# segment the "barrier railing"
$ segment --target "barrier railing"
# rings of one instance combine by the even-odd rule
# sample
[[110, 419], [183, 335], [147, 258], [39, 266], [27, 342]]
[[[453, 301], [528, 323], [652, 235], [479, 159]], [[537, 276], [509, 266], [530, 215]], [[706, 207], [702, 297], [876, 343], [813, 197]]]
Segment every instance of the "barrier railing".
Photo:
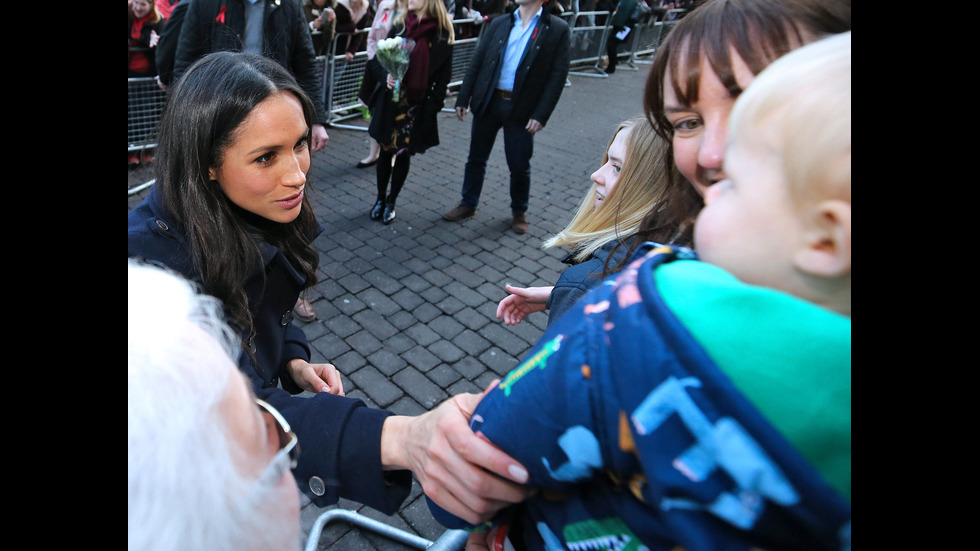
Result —
[[128, 78], [128, 151], [132, 152], [156, 146], [156, 125], [161, 113], [165, 99], [165, 92], [158, 87], [155, 78], [148, 77], [144, 78]]
[[[343, 54], [337, 55], [337, 45], [340, 39], [348, 37], [352, 33], [338, 33], [331, 44], [328, 54], [315, 58], [324, 65], [321, 97], [314, 100], [323, 100], [328, 119], [327, 124], [332, 127], [367, 130], [365, 125], [350, 124], [346, 122], [364, 115], [358, 96], [368, 56], [364, 51], [357, 52], [349, 62]], [[579, 12], [575, 0], [573, 9], [560, 14], [570, 25], [570, 75], [600, 78], [609, 78], [601, 68], [601, 61], [606, 54], [605, 45], [612, 28], [608, 25], [609, 11]], [[159, 88], [153, 78], [130, 78], [128, 106], [129, 116], [129, 152], [156, 147], [156, 127], [165, 99], [165, 92]], [[677, 22], [676, 15], [684, 10], [669, 10], [660, 21], [649, 21], [632, 26], [628, 38], [617, 47], [617, 58], [625, 58], [625, 66], [638, 71], [636, 64], [651, 62], [640, 58], [656, 53], [658, 46]], [[467, 25], [472, 37], [457, 40], [454, 45], [452, 74], [449, 89], [458, 89], [475, 52], [480, 32], [486, 25], [474, 25], [475, 19], [453, 20], [458, 29]]]

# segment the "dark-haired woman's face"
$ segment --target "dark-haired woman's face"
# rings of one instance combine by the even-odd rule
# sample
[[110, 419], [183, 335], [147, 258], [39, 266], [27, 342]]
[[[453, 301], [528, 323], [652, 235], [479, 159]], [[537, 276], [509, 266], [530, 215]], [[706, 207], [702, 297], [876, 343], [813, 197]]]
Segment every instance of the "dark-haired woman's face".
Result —
[[[675, 162], [678, 169], [702, 196], [709, 186], [725, 178], [722, 167], [727, 133], [728, 116], [737, 98], [732, 96], [704, 58], [700, 62], [700, 74], [698, 98], [692, 105], [683, 104], [676, 95], [668, 72], [663, 84], [664, 112], [674, 131], [672, 143]], [[732, 51], [732, 67], [737, 83], [744, 90], [755, 76], [738, 54]]]
[[237, 128], [231, 144], [226, 148], [221, 165], [210, 170], [211, 179], [216, 180], [227, 197], [238, 206], [252, 213], [276, 222], [287, 223], [296, 219], [301, 211], [307, 174], [312, 163], [308, 140], [309, 130], [300, 101], [290, 92], [279, 92], [259, 103]]

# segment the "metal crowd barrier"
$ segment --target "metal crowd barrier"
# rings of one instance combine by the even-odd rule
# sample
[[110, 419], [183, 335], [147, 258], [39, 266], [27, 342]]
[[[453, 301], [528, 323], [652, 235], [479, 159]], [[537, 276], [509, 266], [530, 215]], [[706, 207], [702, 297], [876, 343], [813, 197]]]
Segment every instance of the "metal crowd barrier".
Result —
[[313, 551], [317, 549], [323, 528], [327, 524], [334, 521], [344, 521], [369, 531], [377, 533], [403, 544], [420, 550], [437, 551], [457, 551], [462, 550], [466, 543], [469, 533], [463, 530], [447, 530], [434, 542], [376, 520], [353, 511], [342, 509], [334, 509], [323, 513], [318, 517], [310, 531], [304, 551]]
[[[343, 53], [337, 54], [338, 41], [352, 33], [336, 33], [327, 55], [316, 57], [317, 61], [324, 64], [321, 98], [312, 99], [323, 102], [328, 119], [327, 124], [332, 127], [367, 130], [364, 124], [351, 124], [352, 119], [363, 118], [365, 111], [357, 98], [367, 61], [367, 52], [359, 51], [349, 63]], [[573, 8], [560, 14], [570, 25], [570, 75], [600, 78], [609, 78], [601, 68], [601, 60], [606, 55], [605, 45], [612, 28], [608, 26], [609, 11], [578, 12], [578, 0], [573, 0]], [[154, 148], [156, 144], [156, 126], [166, 97], [153, 78], [130, 78], [128, 103], [129, 123], [129, 152]], [[638, 70], [635, 64], [651, 62], [641, 58], [652, 55], [677, 21], [677, 15], [685, 10], [670, 10], [658, 21], [651, 20], [632, 27], [629, 36], [617, 48], [617, 58], [626, 58], [624, 68]], [[480, 33], [486, 24], [476, 26], [474, 18], [453, 20], [457, 28], [467, 25], [474, 36], [456, 41], [454, 45], [452, 74], [449, 89], [458, 89], [475, 52]], [[571, 82], [567, 80], [565, 86], [570, 86]], [[356, 33], [367, 33], [366, 29]], [[597, 19], [604, 23], [596, 24]]]
[[132, 152], [156, 146], [156, 125], [161, 113], [166, 96], [164, 91], [157, 86], [155, 78], [149, 77], [145, 78], [128, 78], [128, 151]]

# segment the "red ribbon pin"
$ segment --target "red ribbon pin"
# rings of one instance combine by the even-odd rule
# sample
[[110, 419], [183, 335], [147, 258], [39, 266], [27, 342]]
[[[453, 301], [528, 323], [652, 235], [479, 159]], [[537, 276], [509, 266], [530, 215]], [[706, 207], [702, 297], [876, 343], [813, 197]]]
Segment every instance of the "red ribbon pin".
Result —
[[219, 14], [216, 18], [216, 22], [218, 22], [224, 24], [225, 22], [225, 18], [226, 6], [223, 5]]
[[531, 40], [533, 40], [535, 39], [538, 32], [538, 29], [537, 26], [532, 34]]

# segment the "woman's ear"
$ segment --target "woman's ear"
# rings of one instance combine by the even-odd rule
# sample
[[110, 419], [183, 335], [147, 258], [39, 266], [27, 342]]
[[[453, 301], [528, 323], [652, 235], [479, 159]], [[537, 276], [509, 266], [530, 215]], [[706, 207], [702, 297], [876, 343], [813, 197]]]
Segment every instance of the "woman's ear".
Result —
[[218, 179], [216, 170], [213, 168], [209, 168], [209, 179], [213, 181], [217, 181]]
[[834, 199], [821, 202], [809, 209], [804, 246], [796, 255], [794, 264], [799, 270], [817, 277], [831, 278], [849, 276], [851, 269], [851, 206], [849, 202]]

